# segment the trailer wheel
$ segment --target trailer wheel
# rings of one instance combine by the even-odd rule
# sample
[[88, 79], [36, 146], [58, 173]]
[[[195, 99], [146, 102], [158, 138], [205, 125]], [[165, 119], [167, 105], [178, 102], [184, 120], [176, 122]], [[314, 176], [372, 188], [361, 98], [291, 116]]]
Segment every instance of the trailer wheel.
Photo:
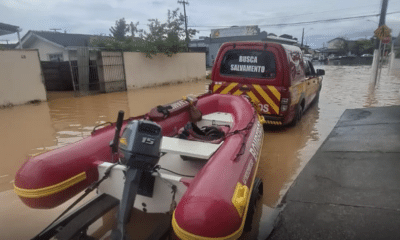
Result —
[[255, 180], [251, 194], [249, 204], [248, 210], [246, 218], [244, 227], [244, 231], [247, 232], [251, 231], [252, 227], [252, 223], [256, 207], [256, 204], [263, 194], [263, 184], [261, 179], [257, 177], [256, 176]]

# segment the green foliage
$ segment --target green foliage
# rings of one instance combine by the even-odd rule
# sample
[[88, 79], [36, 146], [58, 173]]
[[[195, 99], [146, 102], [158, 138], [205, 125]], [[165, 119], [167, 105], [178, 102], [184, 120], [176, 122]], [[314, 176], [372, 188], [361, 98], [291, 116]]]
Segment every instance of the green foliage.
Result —
[[[128, 26], [123, 18], [117, 21], [116, 22], [116, 26], [109, 29], [115, 37], [111, 38], [99, 38], [92, 42], [93, 45], [107, 51], [132, 51], [145, 53], [147, 57], [151, 58], [158, 53], [162, 53], [168, 56], [181, 52], [187, 51], [187, 44], [190, 38], [194, 36], [197, 31], [193, 29], [188, 29], [188, 38], [185, 39], [186, 36], [184, 28], [184, 17], [177, 9], [172, 11], [168, 10], [168, 17], [166, 22], [162, 23], [157, 19], [149, 19], [149, 25], [148, 23], [149, 31], [147, 32], [138, 28], [139, 21], [135, 24], [131, 22]], [[131, 36], [126, 37], [126, 33], [130, 30]]]
[[143, 43], [142, 44], [143, 40], [142, 39], [136, 40], [138, 41], [133, 41], [133, 39], [128, 37], [122, 40], [117, 40], [116, 38], [110, 37], [104, 37], [104, 36], [92, 40], [91, 42], [92, 46], [97, 47], [104, 51], [136, 51], [141, 51]]
[[398, 50], [395, 50], [395, 58], [400, 58], [400, 49], [396, 49]]
[[131, 37], [135, 37], [135, 34], [138, 33], [139, 33], [139, 37], [142, 38], [143, 36], [143, 31], [142, 29], [138, 29], [139, 22], [138, 21], [135, 25], [132, 21], [129, 25], [129, 29], [131, 33]]
[[361, 40], [355, 41], [354, 45], [353, 46], [350, 50], [357, 55], [368, 54], [373, 54], [374, 48], [374, 39], [364, 39], [366, 40]]
[[150, 57], [158, 53], [163, 53], [167, 55], [167, 56], [171, 56], [176, 53], [181, 52], [187, 51], [186, 43], [183, 39], [185, 35], [184, 28], [183, 29], [184, 22], [184, 18], [182, 14], [178, 15], [178, 9], [172, 11], [168, 10], [168, 18], [165, 23], [161, 23], [158, 19], [150, 19], [148, 24], [149, 32], [144, 34], [144, 38], [146, 45], [144, 51], [148, 57]]
[[118, 40], [123, 41], [125, 38], [126, 34], [129, 30], [129, 26], [126, 22], [124, 18], [120, 18], [122, 19], [117, 20], [115, 24], [115, 27], [112, 27], [109, 29], [112, 34], [112, 36]]

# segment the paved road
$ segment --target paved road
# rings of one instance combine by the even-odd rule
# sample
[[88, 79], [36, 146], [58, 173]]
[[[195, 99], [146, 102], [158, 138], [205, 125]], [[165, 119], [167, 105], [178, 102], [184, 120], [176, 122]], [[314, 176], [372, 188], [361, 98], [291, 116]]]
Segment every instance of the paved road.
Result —
[[400, 239], [400, 106], [346, 110], [335, 127], [322, 145], [300, 174], [286, 195], [282, 203], [284, 208], [275, 224], [275, 228], [268, 239], [395, 239]]

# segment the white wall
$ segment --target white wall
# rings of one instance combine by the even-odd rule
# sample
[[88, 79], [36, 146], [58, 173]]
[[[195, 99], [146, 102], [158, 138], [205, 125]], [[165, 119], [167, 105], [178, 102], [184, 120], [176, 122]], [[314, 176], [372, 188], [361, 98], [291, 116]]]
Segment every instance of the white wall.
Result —
[[159, 54], [151, 58], [147, 58], [144, 53], [132, 52], [124, 52], [124, 61], [126, 77], [126, 84], [128, 89], [138, 88], [142, 87], [162, 84], [183, 81], [189, 81], [198, 78], [204, 78], [206, 74], [206, 64], [205, 53], [183, 53], [175, 54], [171, 57], [169, 57], [164, 54]]
[[394, 58], [394, 56], [391, 60], [390, 65], [390, 69], [391, 73], [400, 73], [400, 58]]
[[49, 61], [49, 54], [52, 54], [63, 53], [63, 61], [67, 61], [69, 60], [68, 51], [64, 49], [66, 48], [57, 47], [56, 45], [40, 40], [36, 39], [33, 44], [28, 48], [31, 49], [37, 49], [39, 50], [40, 60], [43, 61]]
[[34, 100], [47, 101], [44, 82], [42, 76], [41, 68], [37, 50], [0, 50], [0, 106], [12, 104], [12, 105], [21, 104]]
[[338, 49], [338, 48], [343, 41], [342, 39], [335, 39], [330, 42], [328, 42], [328, 49]]

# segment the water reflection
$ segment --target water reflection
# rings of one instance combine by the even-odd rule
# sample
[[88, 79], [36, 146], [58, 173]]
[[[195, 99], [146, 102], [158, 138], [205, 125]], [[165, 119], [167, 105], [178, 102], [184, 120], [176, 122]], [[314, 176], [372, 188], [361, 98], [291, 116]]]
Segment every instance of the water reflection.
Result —
[[282, 195], [282, 189], [285, 189], [288, 182], [296, 172], [300, 165], [299, 151], [305, 146], [308, 141], [318, 141], [319, 139], [318, 131], [315, 127], [315, 124], [319, 117], [318, 107], [318, 103], [314, 103], [310, 107], [304, 114], [302, 121], [295, 127], [269, 127], [265, 129], [265, 134], [261, 156], [259, 175], [262, 179], [264, 184], [264, 193], [263, 203], [270, 207], [275, 207], [275, 206]]
[[[205, 81], [199, 82], [145, 89], [126, 92], [105, 94], [73, 98], [70, 93], [48, 93], [49, 102], [33, 105], [24, 105], [0, 110], [0, 125], [2, 130], [0, 140], [1, 163], [0, 174], [0, 200], [2, 204], [0, 211], [0, 236], [5, 239], [27, 239], [34, 236], [63, 210], [67, 204], [52, 210], [35, 210], [24, 206], [11, 189], [15, 174], [28, 155], [55, 148], [81, 139], [89, 135], [95, 125], [109, 121], [115, 122], [118, 110], [124, 110], [126, 117], [139, 115], [149, 111], [152, 107], [176, 100], [187, 94], [197, 95], [205, 91]], [[274, 211], [265, 210], [276, 206], [290, 185], [328, 135], [345, 109], [354, 108], [396, 105], [400, 104], [400, 76], [389, 76], [383, 73], [375, 89], [369, 89], [370, 77], [370, 67], [360, 66], [355, 67], [337, 66], [317, 66], [326, 70], [319, 104], [312, 105], [305, 113], [303, 120], [294, 128], [268, 128], [265, 133], [259, 171], [258, 175], [263, 179], [264, 189], [263, 204], [258, 211], [260, 223], [255, 222], [265, 229], [263, 219], [274, 216]], [[101, 225], [109, 226], [108, 221], [103, 219], [94, 225], [92, 231], [96, 236], [104, 235], [108, 228], [99, 231]]]
[[1, 126], [0, 147], [1, 158], [0, 179], [0, 192], [7, 190], [12, 189], [12, 182], [15, 176], [15, 174], [25, 160], [26, 156], [36, 153], [36, 148], [42, 148], [54, 145], [56, 132], [52, 127], [52, 121], [49, 112], [51, 112], [47, 103], [42, 103], [40, 104], [19, 106], [13, 108], [0, 110], [0, 122]]

